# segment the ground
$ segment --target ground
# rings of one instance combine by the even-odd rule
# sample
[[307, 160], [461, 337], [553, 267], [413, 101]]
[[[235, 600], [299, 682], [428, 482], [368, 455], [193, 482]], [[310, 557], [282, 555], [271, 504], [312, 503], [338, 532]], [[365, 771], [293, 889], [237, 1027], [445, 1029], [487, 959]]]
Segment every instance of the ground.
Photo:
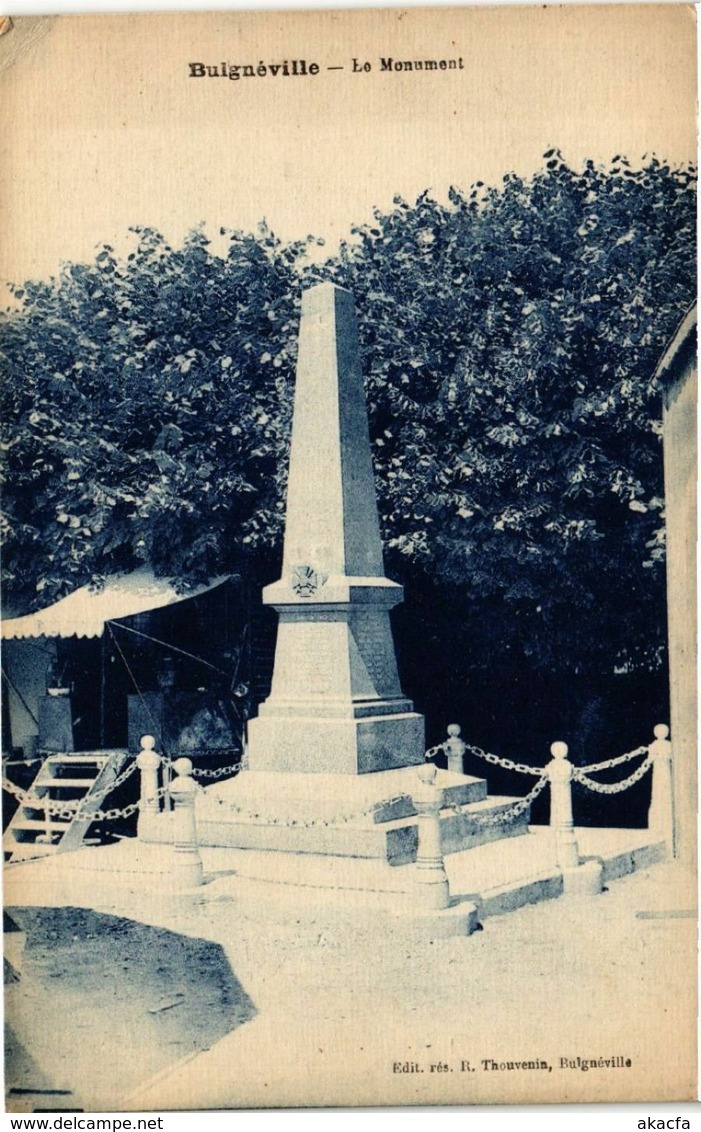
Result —
[[[195, 896], [174, 896], [152, 879], [95, 883], [94, 872], [55, 863], [9, 869], [5, 885], [8, 904], [59, 905], [58, 913], [12, 911], [30, 931], [21, 982], [7, 986], [7, 1020], [35, 1063], [33, 1070], [90, 1111], [315, 1104], [529, 1103], [559, 1101], [678, 1101], [695, 1099], [695, 924], [692, 887], [676, 865], [659, 864], [613, 882], [597, 897], [551, 900], [487, 919], [472, 936], [430, 941], [410, 917], [341, 902], [312, 901], [305, 890], [237, 880], [215, 869], [219, 859], [204, 851], [209, 883]], [[114, 930], [88, 941], [96, 923], [78, 906], [93, 907]], [[187, 1000], [153, 1016], [148, 1011], [180, 995]], [[541, 1068], [490, 1068], [527, 1061]], [[609, 1061], [584, 1071], [581, 1061]]]
[[[70, 908], [9, 908], [8, 914], [26, 936], [19, 982], [7, 987], [6, 1002], [8, 1029], [12, 1031], [6, 1074], [13, 1102], [34, 1086], [47, 1090], [47, 1080], [37, 1083], [36, 1068], [26, 1056], [27, 1046], [40, 1058], [54, 1080], [67, 1081], [83, 1102], [102, 1101], [109, 1095], [117, 1096], [188, 1053], [207, 1049], [237, 1025], [253, 1016], [254, 1008], [233, 975], [221, 946], [88, 909]], [[75, 1067], [80, 1068], [80, 1082], [75, 1081]], [[60, 1018], [60, 1027], [46, 1023]]]

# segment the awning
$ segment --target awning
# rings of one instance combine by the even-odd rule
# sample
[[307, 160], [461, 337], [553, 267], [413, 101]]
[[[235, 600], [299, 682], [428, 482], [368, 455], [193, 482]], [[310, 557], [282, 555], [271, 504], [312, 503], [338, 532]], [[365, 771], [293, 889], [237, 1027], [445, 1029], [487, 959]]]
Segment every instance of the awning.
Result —
[[24, 616], [5, 620], [0, 624], [1, 637], [6, 640], [46, 637], [62, 637], [96, 638], [103, 635], [106, 622], [116, 620], [181, 602], [205, 593], [226, 581], [228, 576], [220, 576], [206, 584], [185, 593], [177, 592], [173, 585], [165, 579], [155, 577], [147, 566], [129, 574], [108, 576], [102, 589], [95, 590], [85, 585], [46, 609]]

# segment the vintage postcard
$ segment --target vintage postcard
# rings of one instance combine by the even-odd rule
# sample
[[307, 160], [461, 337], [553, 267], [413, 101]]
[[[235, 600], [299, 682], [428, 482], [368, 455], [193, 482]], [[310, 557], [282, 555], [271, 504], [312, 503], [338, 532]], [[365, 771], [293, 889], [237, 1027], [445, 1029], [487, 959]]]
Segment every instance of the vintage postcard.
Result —
[[5, 17], [0, 24], [3, 561], [2, 678], [4, 838], [5, 1103], [9, 1112], [150, 1112], [291, 1107], [685, 1102], [696, 1099], [696, 32], [693, 6], [649, 4]]

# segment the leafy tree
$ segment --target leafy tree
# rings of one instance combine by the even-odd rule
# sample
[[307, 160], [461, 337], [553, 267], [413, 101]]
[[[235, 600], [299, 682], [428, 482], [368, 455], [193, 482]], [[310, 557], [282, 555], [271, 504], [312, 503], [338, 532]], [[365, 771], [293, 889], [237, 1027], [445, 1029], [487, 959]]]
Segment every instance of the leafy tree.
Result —
[[654, 158], [639, 171], [619, 157], [608, 172], [588, 163], [581, 173], [570, 169], [557, 151], [548, 152], [544, 170], [528, 182], [510, 173], [499, 190], [478, 183], [467, 193], [453, 188], [446, 206], [423, 194], [413, 207], [398, 197], [393, 210], [356, 231], [359, 243], [345, 247], [338, 275], [356, 295], [361, 318], [384, 532], [395, 571], [433, 603], [444, 604], [473, 666], [504, 666], [510, 655], [539, 669], [584, 671], [659, 667], [663, 662], [665, 630], [663, 497], [659, 397], [649, 383], [661, 351], [695, 293], [695, 210], [693, 170], [672, 170]]
[[305, 245], [283, 247], [263, 224], [257, 236], [231, 232], [226, 257], [212, 255], [202, 231], [192, 232], [181, 250], [174, 250], [152, 229], [135, 229], [136, 248], [123, 262], [105, 245], [92, 265], [67, 265], [57, 281], [27, 284], [14, 292], [23, 308], [7, 316], [3, 330], [3, 418], [6, 422], [5, 579], [9, 595], [41, 607], [75, 587], [112, 570], [149, 562], [157, 571], [190, 583], [228, 569], [279, 540], [283, 515], [279, 453], [289, 429], [290, 385], [293, 377], [299, 284], [294, 269]]
[[652, 161], [638, 171], [618, 157], [608, 171], [589, 164], [579, 173], [550, 150], [543, 171], [526, 181], [510, 173], [499, 188], [452, 189], [447, 205], [422, 194], [413, 206], [397, 197], [394, 208], [360, 229], [338, 258], [314, 267], [305, 259], [306, 244], [283, 245], [265, 228], [256, 236], [232, 232], [227, 257], [213, 256], [201, 231], [175, 251], [153, 230], [137, 230], [137, 249], [123, 262], [106, 246], [92, 265], [67, 265], [58, 281], [17, 289], [21, 309], [6, 315], [4, 330], [7, 525], [5, 566], [9, 593], [40, 606], [93, 576], [144, 560], [184, 583], [225, 569], [260, 570], [263, 557], [279, 552], [299, 292], [309, 282], [330, 277], [353, 290], [359, 311], [382, 521], [391, 571], [436, 610], [436, 641], [457, 635], [472, 667], [523, 664], [545, 671], [599, 671], [662, 664], [664, 634], [664, 542], [659, 409], [649, 382], [660, 352], [695, 291], [693, 171]]

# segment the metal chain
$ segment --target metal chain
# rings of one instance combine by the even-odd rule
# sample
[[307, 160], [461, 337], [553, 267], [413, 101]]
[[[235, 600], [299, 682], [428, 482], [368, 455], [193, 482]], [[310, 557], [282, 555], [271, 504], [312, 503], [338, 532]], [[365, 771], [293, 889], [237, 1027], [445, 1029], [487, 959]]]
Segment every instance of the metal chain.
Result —
[[[506, 769], [530, 775], [539, 776], [543, 773], [544, 768], [537, 768], [489, 753], [472, 744], [466, 743], [465, 746], [467, 751], [493, 765], [498, 765]], [[611, 768], [627, 762], [647, 752], [648, 746], [641, 746], [620, 756], [603, 761], [599, 763], [580, 768], [580, 770], [594, 772]]]
[[444, 742], [432, 747], [425, 751], [424, 757], [425, 761], [429, 761], [437, 754], [446, 752], [447, 746], [447, 741]]
[[526, 811], [536, 797], [543, 791], [548, 780], [544, 774], [527, 795], [520, 799], [508, 809], [498, 811], [492, 814], [465, 814], [458, 805], [449, 807], [457, 813], [469, 818], [470, 823], [485, 827], [496, 826], [514, 820]]
[[[104, 811], [99, 810], [85, 812], [81, 810], [76, 815], [80, 820], [95, 821], [109, 821], [128, 817], [134, 814], [143, 804], [141, 798], [139, 800], [127, 806], [122, 809], [114, 808]], [[160, 788], [145, 801], [151, 802], [159, 800], [168, 792], [169, 787], [165, 786]]]
[[487, 752], [472, 744], [466, 743], [465, 746], [467, 751], [493, 765], [497, 765], [509, 770], [524, 774], [540, 777], [543, 773], [544, 767], [533, 767], [523, 763], [513, 761], [507, 758], [502, 758]]
[[51, 799], [29, 794], [3, 775], [2, 784], [3, 789], [17, 798], [22, 805], [36, 809], [41, 809], [50, 814], [75, 816], [78, 803], [69, 803], [64, 800]]
[[167, 756], [163, 761], [170, 762], [174, 761], [178, 758], [185, 757], [189, 758], [193, 761], [200, 757], [209, 757], [216, 756], [220, 758], [231, 756], [241, 757], [241, 752], [240, 747], [233, 747], [210, 748], [185, 748]]
[[613, 784], [600, 783], [590, 778], [580, 770], [575, 770], [573, 777], [575, 781], [595, 792], [603, 794], [615, 794], [624, 791], [643, 778], [652, 765], [649, 756], [628, 778]]
[[238, 774], [241, 769], [241, 764], [237, 763], [230, 766], [217, 769], [210, 769], [193, 767], [192, 776], [196, 778], [209, 779], [217, 779], [227, 775], [233, 777]]
[[[29, 808], [42, 810], [44, 813], [68, 820], [72, 820], [77, 817], [81, 820], [113, 820], [117, 818], [131, 816], [142, 804], [140, 800], [121, 809], [116, 807], [108, 810], [85, 811], [81, 809], [84, 800], [68, 801], [47, 798], [29, 794], [3, 775], [2, 787], [19, 800], [20, 804]], [[159, 799], [167, 793], [169, 787], [162, 787], [153, 795], [153, 799]]]
[[[7, 777], [3, 775], [2, 784], [3, 788], [16, 797], [22, 800], [23, 804], [45, 809], [49, 812], [76, 810], [82, 799], [70, 800], [63, 800], [51, 799], [38, 795], [29, 793], [10, 781]], [[102, 799], [122, 785], [133, 773], [136, 769], [136, 762], [132, 761], [113, 781], [98, 791], [90, 793], [90, 801], [96, 801]], [[43, 784], [48, 788], [62, 786], [62, 780], [57, 777], [54, 781]], [[86, 787], [90, 781], [86, 779]]]
[[[318, 827], [344, 824], [371, 816], [383, 808], [405, 800], [408, 795], [402, 794], [375, 804], [365, 810], [336, 815], [325, 819], [312, 819], [307, 821], [295, 819], [287, 819], [274, 815], [251, 811], [232, 803], [227, 803], [227, 809], [245, 818], [260, 821], [266, 824], [307, 829]], [[545, 787], [547, 780], [545, 776], [541, 776], [528, 795], [518, 801], [508, 809], [493, 815], [469, 814], [470, 821], [482, 825], [497, 825], [514, 819], [524, 812]], [[457, 813], [464, 813], [458, 805], [444, 807], [453, 810]], [[225, 804], [223, 800], [219, 804]]]
[[346, 824], [352, 821], [357, 821], [370, 816], [384, 808], [406, 799], [407, 794], [400, 794], [375, 804], [364, 810], [338, 814], [324, 819], [311, 819], [306, 821], [301, 819], [286, 819], [276, 815], [250, 811], [233, 803], [220, 800], [220, 805], [226, 805], [227, 810], [245, 818], [259, 821], [265, 824], [308, 829], [317, 827]]
[[641, 746], [618, 757], [609, 759], [596, 764], [592, 764], [577, 769], [583, 772], [594, 772], [611, 768], [620, 765], [648, 752], [648, 746]]
[[[67, 800], [52, 799], [23, 790], [3, 775], [2, 784], [3, 788], [22, 801], [24, 805], [40, 808], [52, 813], [76, 812], [83, 799]], [[101, 800], [118, 788], [121, 784], [127, 780], [136, 769], [136, 762], [132, 761], [116, 779], [97, 792], [91, 793], [90, 798], [91, 802]], [[53, 782], [42, 784], [49, 788], [62, 785], [61, 779], [57, 778]], [[89, 785], [88, 779], [85, 786]]]
[[[137, 768], [136, 762], [132, 761], [127, 766], [114, 780], [103, 788], [91, 794], [91, 800], [98, 800], [103, 798], [123, 784]], [[61, 780], [56, 778], [55, 785], [61, 785]], [[46, 783], [47, 787], [55, 784]]]

